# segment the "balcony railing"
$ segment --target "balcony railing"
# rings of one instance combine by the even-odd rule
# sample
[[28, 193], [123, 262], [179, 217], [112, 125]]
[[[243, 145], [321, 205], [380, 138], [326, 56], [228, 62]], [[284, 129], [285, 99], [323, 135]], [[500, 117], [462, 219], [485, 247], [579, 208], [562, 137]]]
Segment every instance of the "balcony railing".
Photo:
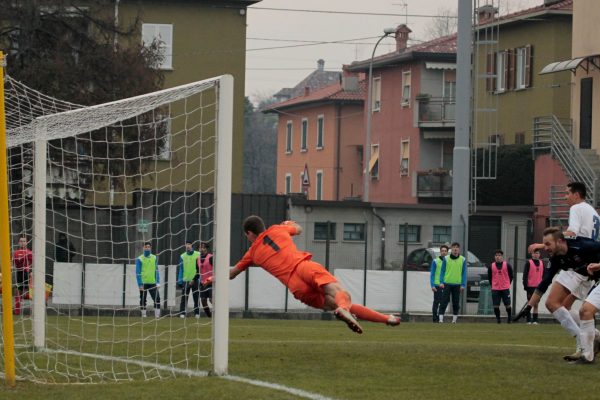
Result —
[[419, 127], [453, 127], [455, 124], [455, 99], [445, 97], [439, 98], [424, 96], [422, 97], [417, 97], [418, 107], [418, 119]]
[[452, 195], [452, 178], [448, 170], [433, 170], [429, 171], [417, 171], [417, 196], [423, 198], [450, 198]]

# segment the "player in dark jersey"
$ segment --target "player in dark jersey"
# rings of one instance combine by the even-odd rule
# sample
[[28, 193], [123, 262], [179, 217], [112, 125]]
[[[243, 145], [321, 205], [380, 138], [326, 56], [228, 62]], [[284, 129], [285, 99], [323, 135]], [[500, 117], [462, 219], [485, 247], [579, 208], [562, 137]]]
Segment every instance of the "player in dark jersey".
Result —
[[[585, 238], [565, 238], [561, 230], [555, 226], [544, 230], [544, 243], [545, 249], [551, 256], [550, 261], [544, 271], [542, 280], [529, 301], [513, 320], [517, 320], [527, 315], [533, 306], [537, 304], [552, 282], [553, 277], [561, 270], [570, 270], [579, 276], [579, 281], [600, 280], [600, 271], [594, 271], [591, 275], [588, 271], [588, 264], [600, 262], [600, 242]], [[561, 300], [555, 297], [570, 294], [569, 290], [556, 282], [558, 286], [552, 290], [550, 295], [546, 302], [546, 307], [554, 314], [557, 310], [554, 304], [562, 304]], [[575, 337], [580, 334], [579, 326], [567, 326], [561, 322], [562, 326]], [[596, 331], [596, 341], [600, 341], [600, 332]]]

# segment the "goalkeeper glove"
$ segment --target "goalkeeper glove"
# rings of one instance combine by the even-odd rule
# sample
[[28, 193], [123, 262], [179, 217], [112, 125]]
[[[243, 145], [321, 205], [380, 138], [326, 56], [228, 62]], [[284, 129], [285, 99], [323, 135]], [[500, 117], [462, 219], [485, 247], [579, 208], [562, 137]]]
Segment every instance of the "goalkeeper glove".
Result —
[[526, 316], [530, 313], [530, 311], [532, 308], [532, 306], [528, 304], [526, 304], [519, 312], [517, 315], [516, 314], [512, 320], [514, 322], [515, 322]]

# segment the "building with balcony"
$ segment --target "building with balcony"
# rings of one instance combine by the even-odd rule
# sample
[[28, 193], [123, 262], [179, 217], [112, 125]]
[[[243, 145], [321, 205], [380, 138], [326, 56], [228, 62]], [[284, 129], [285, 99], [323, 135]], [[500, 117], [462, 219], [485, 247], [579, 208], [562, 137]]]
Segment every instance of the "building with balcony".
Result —
[[396, 31], [396, 51], [370, 59], [353, 62], [347, 67], [348, 71], [367, 73], [372, 64], [372, 104], [365, 104], [364, 113], [372, 113], [371, 140], [365, 153], [368, 160], [369, 200], [375, 202], [410, 204], [436, 202], [448, 202], [451, 196], [451, 183], [452, 155], [454, 143], [454, 113], [456, 81], [456, 35], [447, 36], [413, 46], [406, 46], [411, 30], [405, 25], [400, 25]]

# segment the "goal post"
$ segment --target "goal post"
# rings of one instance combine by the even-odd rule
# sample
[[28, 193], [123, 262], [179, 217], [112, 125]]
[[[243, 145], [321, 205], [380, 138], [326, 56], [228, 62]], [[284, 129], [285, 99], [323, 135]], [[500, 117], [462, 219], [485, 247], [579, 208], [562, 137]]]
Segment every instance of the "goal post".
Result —
[[[222, 174], [223, 178], [216, 181], [216, 231], [215, 238], [219, 245], [221, 253], [216, 259], [215, 298], [214, 351], [213, 372], [218, 375], [223, 375], [227, 373], [228, 364], [229, 318], [229, 293], [230, 243], [231, 226], [230, 222], [231, 210], [232, 160], [231, 154], [233, 133], [233, 76], [227, 75], [220, 80], [220, 93], [229, 93], [230, 95], [220, 95], [218, 102], [218, 128], [219, 132], [217, 158], [217, 170]], [[230, 149], [229, 154], [221, 149]]]
[[16, 383], [15, 368], [14, 337], [12, 312], [5, 312], [12, 309], [12, 290], [10, 244], [9, 203], [8, 188], [8, 177], [6, 133], [6, 127], [4, 89], [4, 74], [5, 58], [4, 54], [0, 50], [0, 268], [0, 272], [2, 275], [2, 309], [4, 310], [2, 314], [3, 332], [4, 364], [6, 382], [8, 386], [14, 387]]
[[[10, 344], [6, 336], [13, 325], [17, 375], [33, 381], [69, 383], [160, 379], [178, 375], [197, 376], [228, 374], [229, 296], [234, 79], [230, 74], [117, 101], [88, 107], [52, 99], [7, 77], [7, 134], [8, 162], [3, 170], [8, 174], [9, 224], [12, 233], [7, 233], [7, 255], [17, 251], [18, 237], [26, 236], [28, 248], [33, 250], [33, 262], [27, 283], [21, 275], [8, 291], [16, 294], [3, 297], [5, 316], [14, 317], [14, 323], [3, 323], [3, 348], [6, 353]], [[212, 299], [206, 287], [189, 282], [180, 288], [183, 279], [180, 271], [188, 240], [198, 250], [200, 242], [212, 244], [214, 275]], [[150, 242], [158, 271], [156, 286], [141, 286], [144, 242]], [[196, 294], [208, 301], [202, 301], [195, 307]], [[8, 373], [8, 358], [5, 353], [4, 373]]]

